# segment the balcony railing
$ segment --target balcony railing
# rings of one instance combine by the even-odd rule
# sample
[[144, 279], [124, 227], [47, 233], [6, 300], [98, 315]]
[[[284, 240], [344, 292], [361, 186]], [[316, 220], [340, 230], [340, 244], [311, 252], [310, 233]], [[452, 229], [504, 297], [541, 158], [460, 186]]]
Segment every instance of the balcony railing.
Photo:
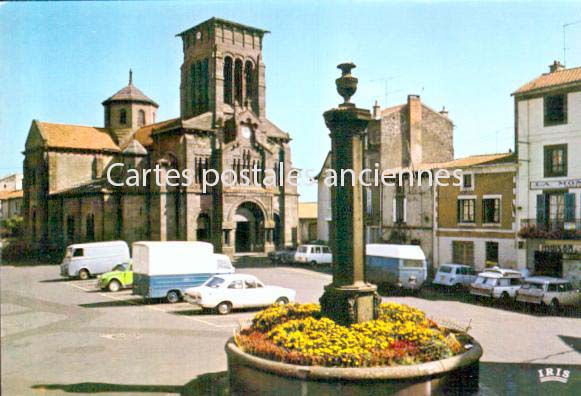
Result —
[[543, 222], [539, 222], [535, 219], [525, 219], [521, 221], [521, 229], [519, 232], [519, 237], [527, 239], [581, 239], [581, 219], [576, 219], [572, 221], [562, 221], [550, 220]]

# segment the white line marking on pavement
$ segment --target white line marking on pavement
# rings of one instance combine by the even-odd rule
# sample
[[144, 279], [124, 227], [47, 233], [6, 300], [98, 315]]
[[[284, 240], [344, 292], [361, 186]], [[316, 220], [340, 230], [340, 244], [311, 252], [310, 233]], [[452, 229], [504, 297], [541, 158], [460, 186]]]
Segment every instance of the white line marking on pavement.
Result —
[[[118, 301], [122, 301], [132, 305], [140, 306], [144, 306], [146, 308], [154, 310], [165, 313], [169, 313], [168, 311], [155, 306], [149, 305], [144, 305], [134, 301], [123, 298], [119, 298], [115, 296], [103, 293], [98, 293], [103, 297]], [[238, 326], [233, 324], [229, 325], [220, 325], [201, 319], [190, 316], [186, 316], [186, 318], [190, 319], [203, 324], [218, 328], [234, 328]], [[88, 292], [95, 290], [93, 289], [88, 289], [80, 286], [73, 283], [67, 282], [66, 284], [81, 290]]]

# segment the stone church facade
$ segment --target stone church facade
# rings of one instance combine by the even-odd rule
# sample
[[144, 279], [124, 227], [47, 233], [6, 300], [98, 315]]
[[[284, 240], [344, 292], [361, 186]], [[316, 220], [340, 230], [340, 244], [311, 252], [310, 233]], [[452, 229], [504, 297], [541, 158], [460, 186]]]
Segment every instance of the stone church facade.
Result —
[[[296, 187], [289, 183], [286, 176], [292, 167], [289, 135], [267, 119], [265, 97], [265, 67], [262, 60], [263, 38], [267, 31], [216, 18], [212, 18], [177, 35], [182, 39], [184, 59], [181, 68], [180, 117], [159, 122], [155, 118], [159, 105], [134, 86], [130, 75], [129, 84], [104, 102], [104, 128], [50, 123], [33, 120], [24, 150], [24, 209], [26, 237], [32, 249], [57, 251], [72, 243], [119, 239], [132, 243], [138, 240], [210, 240], [217, 250], [229, 254], [241, 252], [268, 252], [276, 247], [296, 243], [298, 220], [298, 196]], [[272, 170], [282, 178], [273, 186], [261, 178], [249, 186], [219, 184], [204, 191], [202, 187], [202, 173], [211, 169], [221, 173], [226, 169], [238, 175], [245, 169]], [[123, 181], [131, 169], [142, 171], [160, 166], [163, 181], [172, 168], [181, 173], [187, 168], [193, 176], [189, 185], [175, 187], [155, 184], [153, 172], [149, 174], [146, 186], [116, 186], [109, 183], [106, 176], [110, 170], [115, 180]]]

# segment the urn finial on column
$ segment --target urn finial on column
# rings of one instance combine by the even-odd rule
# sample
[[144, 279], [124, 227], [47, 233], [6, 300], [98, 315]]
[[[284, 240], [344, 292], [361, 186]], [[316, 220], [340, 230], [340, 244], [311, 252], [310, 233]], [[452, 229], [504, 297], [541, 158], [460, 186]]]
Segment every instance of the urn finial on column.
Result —
[[341, 70], [342, 74], [340, 78], [336, 79], [336, 86], [338, 94], [343, 97], [344, 103], [339, 106], [341, 107], [354, 107], [354, 104], [350, 103], [350, 99], [355, 93], [357, 89], [358, 79], [351, 75], [351, 70], [357, 66], [351, 62], [346, 62], [338, 65], [337, 68]]

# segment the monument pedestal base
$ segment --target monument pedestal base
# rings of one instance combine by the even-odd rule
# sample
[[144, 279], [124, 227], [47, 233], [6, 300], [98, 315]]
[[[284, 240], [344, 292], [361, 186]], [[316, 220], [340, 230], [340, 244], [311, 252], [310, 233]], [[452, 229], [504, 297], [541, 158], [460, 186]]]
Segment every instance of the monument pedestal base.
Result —
[[356, 323], [362, 323], [371, 320], [377, 319], [378, 315], [381, 298], [377, 292], [377, 286], [366, 283], [367, 284], [356, 285], [336, 286], [332, 284], [325, 286], [325, 291], [323, 295], [320, 299], [321, 309], [323, 316], [327, 317], [339, 324], [346, 326]]

